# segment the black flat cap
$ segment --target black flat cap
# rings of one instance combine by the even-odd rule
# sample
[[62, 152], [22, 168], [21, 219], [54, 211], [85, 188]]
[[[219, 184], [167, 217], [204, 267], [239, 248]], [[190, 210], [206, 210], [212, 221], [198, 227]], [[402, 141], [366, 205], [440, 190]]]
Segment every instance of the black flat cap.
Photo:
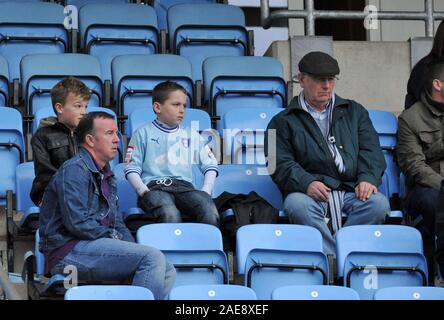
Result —
[[335, 76], [340, 72], [337, 60], [327, 54], [323, 52], [318, 51], [314, 51], [305, 55], [300, 61], [298, 66], [300, 72], [305, 73], [316, 76]]

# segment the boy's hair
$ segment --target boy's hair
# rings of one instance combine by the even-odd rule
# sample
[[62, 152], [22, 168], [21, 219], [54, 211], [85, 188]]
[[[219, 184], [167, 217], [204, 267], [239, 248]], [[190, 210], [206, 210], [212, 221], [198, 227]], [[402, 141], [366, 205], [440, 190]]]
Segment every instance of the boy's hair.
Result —
[[91, 134], [95, 131], [94, 124], [94, 119], [99, 118], [109, 119], [113, 119], [114, 121], [114, 116], [108, 113], [100, 111], [95, 111], [97, 112], [91, 112], [86, 114], [80, 121], [76, 129], [77, 139], [79, 143], [79, 144], [83, 144], [85, 141], [86, 135]]
[[59, 103], [63, 105], [66, 103], [67, 98], [70, 93], [74, 95], [79, 96], [83, 99], [87, 101], [91, 98], [91, 92], [89, 88], [80, 80], [74, 77], [66, 77], [57, 83], [51, 90], [51, 98], [52, 104], [55, 114], [57, 114], [55, 107], [56, 103]]
[[187, 95], [187, 91], [179, 84], [175, 82], [167, 81], [157, 84], [154, 88], [152, 94], [152, 98], [153, 104], [156, 102], [160, 104], [163, 104], [169, 97], [172, 92], [177, 91], [181, 91], [186, 95]]

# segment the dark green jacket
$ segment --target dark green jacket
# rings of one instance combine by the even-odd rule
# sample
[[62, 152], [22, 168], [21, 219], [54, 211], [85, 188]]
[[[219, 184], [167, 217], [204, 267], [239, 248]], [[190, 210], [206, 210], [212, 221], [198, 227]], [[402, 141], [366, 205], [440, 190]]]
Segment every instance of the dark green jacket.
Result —
[[[364, 107], [353, 100], [346, 100], [336, 95], [332, 122], [333, 132], [339, 152], [342, 156], [346, 170], [343, 174], [339, 173], [327, 144], [317, 124], [310, 114], [302, 109], [296, 96], [290, 103], [289, 107], [274, 117], [268, 125], [266, 137], [266, 152], [268, 156], [269, 170], [272, 178], [281, 191], [284, 197], [293, 192], [301, 192], [306, 193], [309, 184], [314, 181], [320, 181], [332, 189], [339, 189], [352, 192], [358, 183], [365, 181], [377, 186], [381, 185], [381, 178], [386, 167], [384, 158], [377, 134]], [[276, 156], [274, 160], [268, 140], [273, 139], [271, 129], [276, 129]], [[274, 172], [273, 159], [276, 164]]]
[[399, 165], [402, 171], [406, 174], [409, 191], [416, 184], [426, 187], [430, 187], [439, 190], [444, 176], [444, 131], [443, 127], [444, 119], [444, 104], [432, 101], [429, 95], [423, 92], [421, 96], [421, 100], [408, 109], [403, 111], [398, 120], [398, 132], [397, 155]]

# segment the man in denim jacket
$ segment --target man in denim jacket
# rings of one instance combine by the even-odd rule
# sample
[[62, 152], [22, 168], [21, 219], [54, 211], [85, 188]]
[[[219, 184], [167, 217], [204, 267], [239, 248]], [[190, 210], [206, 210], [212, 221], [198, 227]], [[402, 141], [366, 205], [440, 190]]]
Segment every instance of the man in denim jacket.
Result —
[[45, 254], [45, 274], [61, 274], [67, 266], [75, 267], [80, 281], [96, 282], [101, 281], [117, 281], [132, 278], [133, 285], [145, 287], [152, 291], [156, 299], [163, 299], [173, 285], [175, 278], [175, 269], [157, 249], [135, 243], [129, 231], [124, 224], [121, 214], [118, 209], [115, 178], [107, 162], [114, 158], [117, 152], [118, 130], [113, 117], [104, 112], [92, 112], [85, 116], [78, 125], [77, 132], [81, 148], [79, 154], [63, 164], [54, 176], [45, 191], [40, 216], [40, 250]]

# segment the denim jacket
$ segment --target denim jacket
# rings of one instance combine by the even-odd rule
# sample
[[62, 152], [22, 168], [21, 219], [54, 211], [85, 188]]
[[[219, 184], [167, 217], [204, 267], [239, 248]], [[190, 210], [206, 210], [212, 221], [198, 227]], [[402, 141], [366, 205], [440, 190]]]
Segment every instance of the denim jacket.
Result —
[[[47, 252], [60, 247], [72, 240], [93, 240], [106, 237], [135, 242], [124, 223], [121, 213], [118, 208], [116, 180], [113, 175], [109, 181], [109, 201], [102, 195], [101, 186], [103, 175], [97, 168], [93, 159], [86, 149], [81, 148], [79, 154], [64, 163], [53, 177], [45, 191], [39, 219], [40, 251]], [[111, 223], [110, 227], [103, 226], [100, 222], [109, 213]]]

